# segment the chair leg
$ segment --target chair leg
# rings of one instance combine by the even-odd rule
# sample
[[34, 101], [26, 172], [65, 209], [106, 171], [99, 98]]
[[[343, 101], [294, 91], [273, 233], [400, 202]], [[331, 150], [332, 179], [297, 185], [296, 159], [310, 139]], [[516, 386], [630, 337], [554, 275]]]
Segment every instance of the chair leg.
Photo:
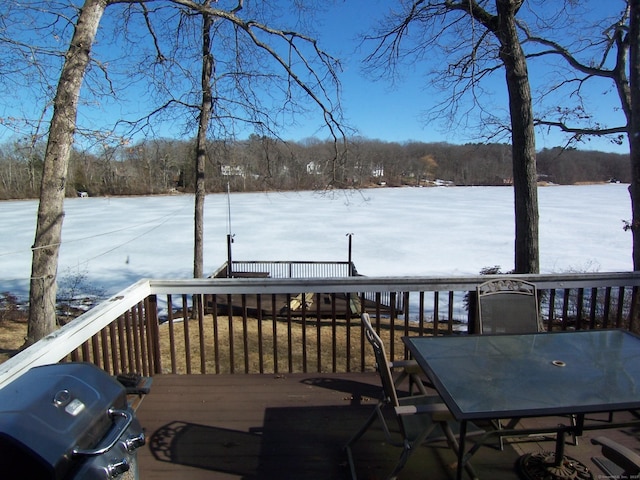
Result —
[[[501, 419], [497, 419], [492, 421], [493, 424], [495, 429], [501, 431], [499, 430], [503, 430], [502, 421]], [[504, 451], [504, 439], [501, 434], [498, 437], [499, 444], [498, 446], [500, 451]]]
[[[575, 429], [572, 432], [573, 445], [578, 447], [578, 436], [575, 432]], [[570, 422], [571, 426], [575, 428], [576, 427], [576, 416], [574, 415], [570, 415]]]
[[406, 464], [409, 458], [415, 449], [414, 447], [418, 447], [423, 444], [426, 439], [435, 428], [437, 424], [433, 423], [426, 429], [412, 442], [405, 438], [402, 447], [403, 449], [399, 458], [394, 468], [386, 478], [388, 480], [395, 480], [397, 476]]
[[412, 385], [410, 388], [410, 392], [412, 395], [412, 386], [415, 385], [421, 395], [426, 395], [428, 394], [426, 389], [425, 388], [423, 383], [419, 376], [415, 374], [410, 374], [410, 385]]
[[409, 394], [412, 395], [414, 394], [414, 389], [416, 388], [420, 395], [427, 395], [428, 393], [419, 374], [402, 371], [394, 380], [394, 385], [397, 389], [401, 383], [405, 380], [407, 380], [409, 385]]
[[386, 478], [386, 480], [394, 480], [406, 464], [409, 458], [415, 449], [414, 446], [420, 446], [437, 426], [437, 423], [433, 423], [427, 428], [412, 442], [405, 438], [403, 439], [402, 443], [394, 440], [387, 424], [384, 418], [384, 414], [380, 405], [377, 405], [364, 424], [350, 439], [344, 447], [349, 465], [352, 480], [357, 480], [357, 476], [353, 454], [351, 448], [365, 433], [377, 418], [379, 418], [387, 443], [393, 446], [402, 448], [402, 451], [393, 469]]
[[379, 415], [378, 411], [379, 411], [378, 407], [376, 406], [366, 421], [363, 425], [349, 440], [346, 444], [344, 448], [347, 455], [352, 480], [357, 480], [357, 475], [355, 469], [355, 464], [353, 459], [353, 455], [351, 450], [351, 446], [361, 438], [367, 430], [372, 424]]
[[[504, 428], [501, 420], [499, 419], [492, 422], [497, 430], [499, 431], [504, 429], [509, 430], [513, 430], [517, 424], [520, 420], [520, 418], [511, 418]], [[504, 449], [504, 438], [502, 435], [498, 435], [499, 448], [502, 452]]]
[[386, 480], [395, 480], [400, 471], [404, 468], [412, 452], [412, 448], [409, 442], [405, 438], [402, 452], [394, 468], [386, 478]]
[[[459, 444], [455, 437], [451, 428], [447, 422], [440, 422], [441, 427], [445, 434], [449, 443], [450, 448], [457, 454], [459, 450]], [[464, 466], [465, 470], [472, 480], [478, 480], [478, 477], [469, 461]]]

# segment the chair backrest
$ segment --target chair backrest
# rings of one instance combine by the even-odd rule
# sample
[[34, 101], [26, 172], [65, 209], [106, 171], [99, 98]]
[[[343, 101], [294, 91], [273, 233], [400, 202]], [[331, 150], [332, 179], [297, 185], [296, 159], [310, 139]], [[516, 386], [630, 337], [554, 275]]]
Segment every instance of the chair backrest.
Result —
[[477, 287], [478, 301], [478, 333], [485, 334], [508, 333], [508, 334], [533, 333], [543, 330], [538, 311], [537, 291], [534, 284], [523, 280], [507, 278], [496, 278], [483, 283]]
[[377, 370], [380, 376], [385, 397], [385, 400], [395, 406], [399, 405], [398, 397], [389, 365], [383, 342], [373, 327], [368, 313], [362, 313], [361, 318], [365, 331], [365, 335], [370, 344], [372, 345], [375, 357]]

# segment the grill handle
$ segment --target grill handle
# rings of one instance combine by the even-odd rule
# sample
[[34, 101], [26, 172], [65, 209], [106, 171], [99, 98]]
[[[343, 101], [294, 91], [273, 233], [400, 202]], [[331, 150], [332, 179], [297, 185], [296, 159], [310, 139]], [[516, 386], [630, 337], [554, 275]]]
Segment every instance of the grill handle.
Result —
[[110, 436], [105, 441], [107, 445], [93, 449], [81, 449], [77, 447], [71, 452], [75, 455], [86, 456], [94, 456], [101, 455], [112, 449], [116, 444], [122, 435], [129, 427], [133, 419], [133, 414], [127, 411], [111, 408], [109, 408], [108, 413], [110, 417], [122, 417], [125, 419], [119, 427], [114, 421], [115, 428], [111, 432]]

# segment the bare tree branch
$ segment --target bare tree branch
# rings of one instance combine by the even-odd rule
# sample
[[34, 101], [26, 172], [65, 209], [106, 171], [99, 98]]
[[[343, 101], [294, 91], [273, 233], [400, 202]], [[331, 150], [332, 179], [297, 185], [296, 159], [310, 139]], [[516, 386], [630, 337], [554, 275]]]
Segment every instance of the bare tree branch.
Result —
[[150, 34], [157, 52], [157, 62], [163, 63], [166, 59], [160, 47], [158, 39], [151, 22], [148, 9], [144, 2], [140, 2], [140, 5], [143, 11], [143, 15], [145, 20], [145, 23]]
[[[543, 45], [549, 49], [528, 54], [528, 58], [543, 57], [549, 55], [557, 55], [566, 61], [568, 65], [576, 71], [586, 75], [581, 79], [576, 79], [581, 85], [590, 78], [605, 78], [614, 81], [622, 107], [629, 125], [630, 113], [630, 88], [626, 70], [628, 63], [628, 54], [629, 46], [625, 33], [628, 28], [626, 24], [629, 17], [629, 10], [628, 5], [622, 14], [621, 18], [603, 32], [605, 36], [599, 61], [587, 64], [578, 60], [574, 54], [566, 47], [555, 41], [532, 34], [526, 25], [519, 22], [518, 26], [525, 35], [525, 42]], [[622, 127], [616, 127], [609, 129], [587, 128], [583, 129], [585, 135], [607, 135], [611, 133], [617, 133]], [[609, 69], [604, 67], [613, 48], [615, 52], [615, 59], [613, 67]], [[580, 91], [579, 86], [574, 92]]]
[[569, 133], [578, 134], [582, 136], [587, 135], [594, 135], [598, 136], [615, 134], [626, 133], [628, 128], [627, 126], [606, 128], [585, 128], [571, 127], [560, 121], [551, 121], [540, 119], [535, 120], [535, 125], [544, 125], [558, 128], [564, 132]]

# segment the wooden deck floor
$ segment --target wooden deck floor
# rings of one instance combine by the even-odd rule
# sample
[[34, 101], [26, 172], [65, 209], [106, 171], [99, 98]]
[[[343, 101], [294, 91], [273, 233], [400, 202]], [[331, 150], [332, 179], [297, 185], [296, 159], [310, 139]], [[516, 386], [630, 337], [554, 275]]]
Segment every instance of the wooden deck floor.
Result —
[[[350, 479], [343, 446], [366, 419], [378, 397], [379, 380], [376, 374], [225, 375], [160, 375], [154, 377], [151, 393], [139, 404], [137, 415], [147, 434], [147, 443], [138, 454], [140, 477], [144, 480], [257, 479]], [[514, 464], [523, 452], [553, 450], [553, 442], [528, 442], [507, 446], [504, 451], [484, 446], [473, 458], [473, 464], [480, 478], [487, 480], [518, 479]], [[379, 425], [375, 424], [354, 449], [359, 479], [382, 479], [394, 462], [399, 450], [385, 445]], [[427, 478], [435, 480], [453, 478], [453, 455], [443, 442], [420, 448], [410, 459], [400, 478]], [[576, 447], [567, 445], [566, 453], [591, 467], [595, 479], [602, 478], [601, 473], [590, 461], [600, 451], [589, 443], [589, 437], [605, 434], [640, 453], [639, 429], [587, 432]]]

